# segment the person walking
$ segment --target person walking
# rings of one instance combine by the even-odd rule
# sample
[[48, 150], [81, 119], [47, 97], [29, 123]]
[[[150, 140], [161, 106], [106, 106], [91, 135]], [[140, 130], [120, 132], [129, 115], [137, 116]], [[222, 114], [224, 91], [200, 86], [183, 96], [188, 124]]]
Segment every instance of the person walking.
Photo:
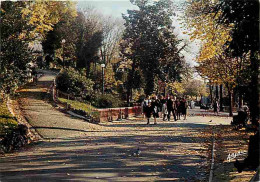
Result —
[[167, 102], [164, 102], [162, 108], [163, 121], [165, 121], [168, 114], [167, 106]]
[[153, 112], [153, 110], [152, 105], [150, 101], [149, 100], [147, 106], [145, 110], [145, 115], [147, 119], [147, 125], [151, 124], [150, 123], [150, 119]]
[[180, 99], [179, 98], [176, 100], [177, 114], [177, 120], [180, 120], [181, 112], [182, 112]]
[[159, 106], [159, 118], [162, 117], [163, 117], [163, 112], [162, 111], [164, 102], [165, 102], [164, 98], [161, 94], [158, 100]]
[[194, 107], [194, 101], [192, 99], [190, 102], [190, 109], [193, 109]]
[[170, 121], [170, 118], [172, 112], [175, 122], [176, 120], [176, 108], [175, 99], [172, 95], [169, 99], [168, 97], [167, 103], [168, 115], [168, 121]]
[[213, 102], [214, 114], [216, 113], [218, 116], [219, 108], [219, 104], [218, 99], [215, 98]]
[[144, 113], [145, 107], [144, 109], [145, 105], [145, 99], [143, 99], [141, 103], [141, 110], [142, 118], [145, 118], [145, 113], [144, 115], [145, 111]]
[[157, 118], [159, 118], [159, 100], [155, 97], [154, 97], [151, 104], [153, 117], [154, 119], [154, 123], [156, 126], [157, 122]]
[[145, 117], [146, 115], [147, 109], [148, 107], [148, 103], [151, 102], [150, 97], [151, 96], [147, 96], [145, 100], [143, 102], [143, 112]]
[[34, 67], [32, 68], [33, 82], [36, 86], [37, 84], [38, 79], [37, 81], [38, 78], [37, 77], [37, 72], [36, 67]]
[[187, 112], [188, 104], [185, 98], [182, 98], [181, 102], [181, 106], [182, 114], [184, 118], [184, 120], [188, 119], [186, 118], [187, 116]]

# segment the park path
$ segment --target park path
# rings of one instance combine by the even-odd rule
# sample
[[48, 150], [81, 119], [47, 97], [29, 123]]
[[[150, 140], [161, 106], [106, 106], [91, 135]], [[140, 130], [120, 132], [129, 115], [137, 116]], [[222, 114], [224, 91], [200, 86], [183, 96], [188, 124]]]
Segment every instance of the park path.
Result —
[[[89, 123], [79, 119], [72, 118], [68, 115], [61, 112], [45, 99], [47, 88], [55, 76], [52, 72], [45, 72], [44, 76], [40, 78], [37, 86], [29, 86], [22, 91], [20, 103], [24, 114], [30, 123], [44, 139], [36, 144], [33, 144], [20, 151], [0, 157], [0, 182], [11, 181], [79, 181], [190, 181], [207, 181], [206, 167], [210, 165], [207, 163], [208, 149], [204, 144], [205, 137], [202, 133], [207, 125], [229, 124], [231, 118], [205, 117], [193, 116], [184, 121], [182, 120], [175, 122], [171, 121], [167, 122], [159, 120], [158, 125], [146, 125], [146, 122], [142, 119], [135, 118], [123, 121], [103, 123], [98, 125]], [[139, 146], [142, 154], [138, 157], [132, 156], [132, 153], [136, 151]]]
[[77, 119], [70, 116], [62, 112], [60, 112], [58, 108], [54, 108], [50, 102], [49, 103], [47, 92], [53, 81], [56, 75], [55, 72], [42, 70], [43, 76], [39, 78], [37, 85], [32, 84], [25, 87], [19, 91], [20, 95], [19, 102], [20, 108], [23, 114], [26, 119], [35, 130], [44, 138], [61, 138], [76, 137], [80, 136], [87, 131], [91, 131], [93, 130], [102, 128], [102, 127], [86, 122], [82, 122], [82, 120]]

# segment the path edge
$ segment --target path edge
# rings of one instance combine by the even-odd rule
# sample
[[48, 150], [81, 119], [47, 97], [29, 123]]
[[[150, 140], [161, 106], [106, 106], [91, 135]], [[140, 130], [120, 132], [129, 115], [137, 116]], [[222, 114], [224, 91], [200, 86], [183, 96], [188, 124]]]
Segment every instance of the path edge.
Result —
[[214, 134], [215, 136], [214, 127], [213, 125], [212, 130], [212, 145], [211, 160], [211, 165], [210, 169], [209, 182], [212, 182], [213, 181], [214, 169], [214, 158], [215, 144], [215, 138]]
[[42, 136], [36, 131], [24, 116], [18, 100], [11, 99], [9, 96], [7, 99], [7, 105], [8, 109], [13, 116], [15, 116], [19, 124], [22, 124], [28, 127], [28, 131], [29, 143], [36, 142], [43, 140]]

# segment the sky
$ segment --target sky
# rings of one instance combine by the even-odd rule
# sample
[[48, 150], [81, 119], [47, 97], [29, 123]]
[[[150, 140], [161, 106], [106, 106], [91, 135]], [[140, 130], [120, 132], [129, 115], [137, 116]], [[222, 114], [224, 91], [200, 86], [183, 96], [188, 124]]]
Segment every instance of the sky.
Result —
[[[122, 14], [126, 14], [127, 13], [127, 9], [138, 9], [137, 6], [132, 5], [129, 0], [79, 0], [77, 2], [77, 8], [82, 9], [87, 8], [85, 7], [91, 6], [95, 7], [98, 11], [104, 15], [111, 16], [118, 18], [122, 18]], [[186, 34], [181, 33], [184, 31], [181, 27], [180, 23], [177, 17], [173, 19], [173, 24], [175, 27], [174, 33], [175, 32], [179, 39], [183, 39], [184, 41], [188, 42], [188, 46], [185, 51], [181, 53], [185, 56], [186, 63], [187, 62], [193, 66], [197, 64], [193, 61], [198, 53], [199, 49], [198, 43], [189, 41], [189, 36]], [[186, 0], [184, 0], [172, 0], [175, 2], [182, 2]], [[181, 12], [176, 13], [180, 15], [183, 13]]]
[[118, 0], [114, 1], [108, 0], [92, 0], [86, 1], [82, 0], [78, 0], [77, 7], [79, 8], [83, 8], [89, 5], [96, 7], [97, 9], [105, 15], [111, 15], [117, 17], [122, 17], [122, 13], [127, 13], [127, 9], [137, 9], [137, 7], [131, 4], [129, 0]]

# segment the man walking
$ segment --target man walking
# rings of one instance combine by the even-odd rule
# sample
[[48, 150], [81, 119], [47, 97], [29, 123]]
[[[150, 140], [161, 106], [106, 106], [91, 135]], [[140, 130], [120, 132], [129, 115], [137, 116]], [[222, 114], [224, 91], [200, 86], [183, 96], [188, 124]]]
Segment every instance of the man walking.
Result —
[[177, 110], [176, 105], [176, 101], [175, 103], [176, 99], [172, 96], [171, 95], [169, 99], [168, 97], [167, 103], [168, 115], [168, 121], [170, 121], [171, 112], [173, 114], [175, 122], [176, 120], [176, 108]]

